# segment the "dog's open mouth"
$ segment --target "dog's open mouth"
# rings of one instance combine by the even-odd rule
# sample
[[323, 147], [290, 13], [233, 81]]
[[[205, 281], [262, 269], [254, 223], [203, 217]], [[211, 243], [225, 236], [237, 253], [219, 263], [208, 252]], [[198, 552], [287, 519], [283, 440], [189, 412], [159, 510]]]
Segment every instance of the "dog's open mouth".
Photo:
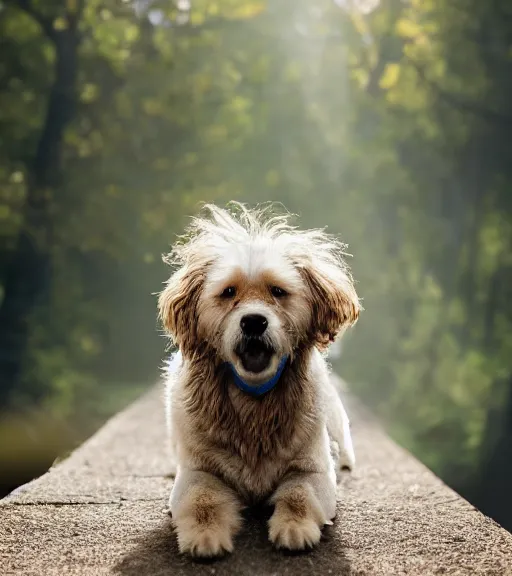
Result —
[[236, 353], [239, 357], [245, 370], [256, 374], [265, 370], [269, 365], [274, 354], [274, 350], [262, 340], [254, 338], [248, 338], [250, 339], [245, 339], [237, 346]]

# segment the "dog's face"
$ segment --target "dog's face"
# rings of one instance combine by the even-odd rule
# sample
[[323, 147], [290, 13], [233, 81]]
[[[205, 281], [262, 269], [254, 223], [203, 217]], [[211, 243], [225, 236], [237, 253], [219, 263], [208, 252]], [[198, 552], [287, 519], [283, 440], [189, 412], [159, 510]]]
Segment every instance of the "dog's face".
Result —
[[231, 246], [209, 267], [198, 303], [197, 314], [199, 334], [211, 344], [222, 359], [233, 364], [237, 371], [244, 380], [258, 382], [266, 380], [274, 374], [282, 357], [291, 355], [305, 334], [311, 318], [311, 308], [308, 302], [306, 287], [298, 269], [286, 257], [278, 241], [273, 242], [263, 238], [249, 239], [245, 243]]
[[269, 379], [276, 371], [280, 361], [285, 356], [292, 357], [299, 346], [307, 344], [325, 347], [345, 325], [355, 323], [360, 307], [349, 273], [338, 251], [342, 247], [324, 234], [316, 231], [298, 232], [286, 224], [284, 217], [268, 220], [262, 214], [242, 209], [242, 215], [238, 217], [214, 207], [209, 207], [211, 218], [196, 220], [189, 240], [175, 249], [174, 255], [180, 266], [160, 296], [160, 313], [165, 325], [185, 356], [192, 358], [196, 350], [205, 345], [217, 355], [219, 360], [231, 363], [243, 380], [257, 384]]

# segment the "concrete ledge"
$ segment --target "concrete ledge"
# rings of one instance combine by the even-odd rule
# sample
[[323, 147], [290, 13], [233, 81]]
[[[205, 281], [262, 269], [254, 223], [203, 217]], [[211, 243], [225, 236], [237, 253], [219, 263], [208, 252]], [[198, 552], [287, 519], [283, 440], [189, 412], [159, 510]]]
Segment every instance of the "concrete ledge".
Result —
[[0, 502], [0, 575], [55, 575], [72, 574], [94, 576], [113, 574], [128, 576], [191, 575], [288, 575], [313, 574], [394, 575], [409, 574], [420, 575], [459, 574], [512, 575], [512, 536], [456, 494], [409, 454], [392, 442], [354, 398], [346, 398], [352, 422], [358, 466], [354, 473], [346, 475], [340, 489], [337, 520], [318, 547], [308, 554], [288, 555], [273, 550], [268, 542], [264, 514], [254, 516], [249, 514], [245, 528], [237, 540], [234, 555], [213, 563], [196, 563], [178, 555], [176, 543], [165, 508], [172, 481], [166, 468], [164, 420], [160, 390], [154, 390], [111, 420], [94, 436], [68, 458], [42, 477], [19, 489]]

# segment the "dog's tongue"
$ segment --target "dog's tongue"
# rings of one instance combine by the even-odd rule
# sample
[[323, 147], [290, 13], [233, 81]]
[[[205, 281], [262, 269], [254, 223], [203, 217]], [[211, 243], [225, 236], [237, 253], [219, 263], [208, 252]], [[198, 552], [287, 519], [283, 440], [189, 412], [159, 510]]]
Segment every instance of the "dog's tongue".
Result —
[[264, 350], [253, 350], [245, 352], [241, 359], [244, 369], [250, 372], [258, 373], [264, 370], [268, 365], [270, 360], [268, 351]]
[[271, 357], [271, 353], [264, 344], [258, 341], [253, 341], [248, 343], [244, 350], [240, 355], [244, 369], [250, 372], [257, 373], [261, 372], [268, 367]]

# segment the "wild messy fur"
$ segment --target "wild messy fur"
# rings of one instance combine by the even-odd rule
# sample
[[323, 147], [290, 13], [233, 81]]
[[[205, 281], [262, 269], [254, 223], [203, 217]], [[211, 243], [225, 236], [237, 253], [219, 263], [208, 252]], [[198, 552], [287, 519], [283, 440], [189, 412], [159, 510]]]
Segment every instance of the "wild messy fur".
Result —
[[[321, 353], [340, 331], [356, 321], [361, 307], [344, 257], [344, 245], [321, 230], [298, 231], [289, 223], [289, 215], [274, 215], [270, 209], [252, 210], [236, 203], [225, 210], [207, 205], [203, 215], [194, 219], [186, 235], [176, 244], [167, 261], [176, 268], [158, 301], [162, 321], [183, 356], [180, 368], [168, 377], [168, 413], [178, 466], [170, 503], [181, 551], [208, 557], [232, 550], [234, 537], [240, 526], [239, 510], [244, 505], [269, 499], [276, 507], [269, 524], [269, 537], [276, 546], [298, 549], [313, 545], [319, 540], [321, 527], [335, 515], [336, 469], [354, 464], [346, 414], [337, 394], [333, 390], [325, 361]], [[267, 367], [257, 375], [246, 370], [236, 351], [241, 337], [240, 320], [248, 313], [264, 314], [269, 326], [262, 337], [273, 352]], [[230, 362], [247, 381], [256, 384], [272, 375], [283, 355], [289, 359], [277, 386], [260, 398], [251, 397], [235, 386], [226, 364]], [[276, 284], [285, 291], [286, 298], [273, 298], [271, 289]], [[221, 296], [228, 285], [235, 296], [227, 299]], [[200, 512], [206, 501], [209, 510]]]

